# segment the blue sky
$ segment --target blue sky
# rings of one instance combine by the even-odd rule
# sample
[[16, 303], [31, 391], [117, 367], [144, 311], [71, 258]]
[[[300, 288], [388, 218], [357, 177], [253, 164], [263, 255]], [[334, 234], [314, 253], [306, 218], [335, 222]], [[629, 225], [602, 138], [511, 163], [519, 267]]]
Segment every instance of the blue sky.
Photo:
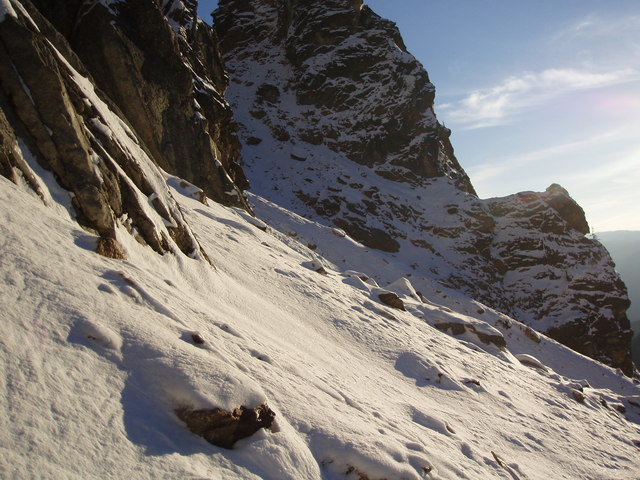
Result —
[[[423, 63], [436, 87], [436, 112], [440, 120], [453, 130], [452, 140], [458, 159], [466, 170], [481, 197], [502, 196], [525, 190], [543, 190], [552, 183], [562, 184], [586, 211], [588, 220], [594, 231], [623, 230], [640, 230], [640, 0], [532, 0], [527, 2], [462, 0], [364, 0], [376, 13], [397, 23], [409, 50]], [[201, 2], [201, 16], [207, 16], [216, 2]]]

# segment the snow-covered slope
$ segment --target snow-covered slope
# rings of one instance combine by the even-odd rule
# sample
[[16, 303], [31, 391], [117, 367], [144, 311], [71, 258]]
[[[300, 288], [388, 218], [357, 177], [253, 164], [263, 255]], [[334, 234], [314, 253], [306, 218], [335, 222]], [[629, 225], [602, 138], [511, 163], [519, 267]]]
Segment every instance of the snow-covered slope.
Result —
[[454, 155], [447, 128], [437, 122], [433, 106], [435, 91], [424, 68], [405, 48], [395, 24], [381, 18], [361, 1], [221, 0], [214, 17], [230, 78], [228, 97], [240, 127], [243, 167], [252, 185], [251, 191], [307, 218], [338, 227], [368, 247], [396, 254], [389, 258], [406, 274], [411, 273], [417, 282], [436, 280], [443, 286], [459, 290], [562, 341], [579, 351], [632, 374], [626, 291], [607, 253], [599, 243], [584, 237], [590, 231], [583, 212], [564, 189], [554, 184], [544, 192], [526, 192], [499, 199], [478, 200], [467, 176]]
[[[379, 301], [380, 289], [346, 262], [339, 266], [321, 258], [292, 235], [282, 235], [236, 209], [198, 202], [185, 190], [173, 191], [188, 221], [217, 268], [178, 252], [161, 256], [122, 233], [121, 238], [129, 260], [110, 260], [94, 253], [97, 237], [82, 230], [62, 205], [47, 206], [31, 192], [0, 177], [2, 258], [0, 279], [3, 310], [2, 362], [0, 475], [5, 478], [173, 478], [278, 479], [561, 478], [574, 479], [637, 478], [640, 473], [639, 453], [640, 388], [626, 377], [529, 330], [521, 324], [463, 297], [416, 296], [407, 280], [383, 287], [398, 292], [407, 310], [392, 309]], [[233, 451], [215, 447], [192, 435], [173, 413], [177, 407], [253, 407], [265, 401], [276, 413], [276, 426], [237, 443]], [[297, 230], [330, 246], [366, 258], [363, 246], [254, 197], [254, 201], [299, 225]], [[465, 326], [459, 338], [440, 330], [446, 323]], [[384, 263], [384, 257], [371, 254], [371, 269]], [[196, 331], [206, 343], [198, 345], [191, 338]], [[315, 272], [321, 263], [327, 274]]]
[[[202, 188], [166, 171], [174, 163], [158, 158], [157, 139], [145, 138], [143, 121], [114, 100], [126, 83], [102, 89], [70, 45], [74, 30], [63, 12], [101, 13], [114, 30], [107, 38], [120, 38], [133, 58], [145, 58], [133, 73], [151, 72], [167, 51], [154, 55], [154, 44], [142, 42], [130, 20], [146, 12], [160, 23], [136, 26], [176, 46], [178, 69], [191, 87], [204, 51], [189, 41], [198, 31], [194, 2], [59, 2], [60, 11], [51, 2], [0, 0], [0, 294], [3, 334], [0, 341], [0, 478], [155, 478], [304, 480], [525, 479], [637, 479], [640, 475], [640, 386], [621, 372], [584, 357], [443, 282], [466, 257], [459, 247], [484, 237], [462, 228], [471, 216], [482, 226], [490, 208], [503, 246], [513, 242], [508, 225], [524, 207], [551, 232], [575, 230], [561, 238], [582, 241], [569, 219], [576, 210], [553, 192], [483, 202], [458, 190], [461, 177], [434, 178], [415, 189], [438, 213], [432, 216], [434, 275], [418, 275], [409, 249], [391, 253], [364, 246], [339, 228], [305, 218], [261, 196], [248, 193], [253, 209], [221, 205], [207, 198]], [[180, 144], [170, 145], [172, 155], [184, 149], [205, 124], [213, 130], [206, 160], [227, 152], [212, 172], [225, 178], [234, 161], [232, 134], [220, 132], [228, 107], [220, 102], [221, 119], [204, 107], [195, 129], [162, 133]], [[175, 93], [165, 84], [154, 91], [150, 77], [139, 88], [163, 108], [148, 113], [193, 118], [193, 90]], [[194, 434], [197, 419], [218, 418], [217, 435], [234, 438], [232, 450], [215, 446]], [[373, 176], [358, 166], [348, 172], [379, 183], [382, 197], [407, 193], [402, 184]], [[259, 410], [268, 418], [253, 435], [239, 435], [232, 421], [250, 423]], [[185, 98], [189, 107], [173, 115], [162, 98]], [[234, 181], [207, 185], [222, 199]], [[217, 90], [207, 88], [209, 99], [219, 98]], [[454, 205], [446, 206], [452, 195], [462, 198]], [[245, 205], [240, 194], [230, 205]], [[546, 214], [549, 203], [561, 214]]]

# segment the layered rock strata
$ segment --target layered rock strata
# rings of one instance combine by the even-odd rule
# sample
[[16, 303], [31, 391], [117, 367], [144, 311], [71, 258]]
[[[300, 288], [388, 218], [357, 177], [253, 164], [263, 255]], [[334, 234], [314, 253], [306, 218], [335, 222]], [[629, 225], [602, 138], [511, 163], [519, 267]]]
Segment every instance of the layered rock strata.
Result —
[[240, 151], [230, 110], [223, 96], [227, 78], [220, 60], [215, 33], [196, 15], [197, 1], [127, 2], [114, 0], [99, 2], [78, 1], [65, 4], [62, 13], [55, 2], [33, 0], [38, 7], [63, 34], [101, 90], [117, 105], [155, 161], [161, 168], [203, 188], [209, 197], [221, 203], [247, 207], [240, 191], [248, 185], [236, 161]]

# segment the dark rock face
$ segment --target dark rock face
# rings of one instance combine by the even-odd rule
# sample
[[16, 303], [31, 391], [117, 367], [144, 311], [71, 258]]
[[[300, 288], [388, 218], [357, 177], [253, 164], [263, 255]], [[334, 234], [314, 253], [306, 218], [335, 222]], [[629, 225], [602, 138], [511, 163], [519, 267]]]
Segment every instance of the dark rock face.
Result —
[[[225, 53], [232, 63], [235, 55], [247, 55], [260, 63], [262, 51], [253, 48], [256, 43], [271, 43], [271, 48], [281, 51], [290, 74], [287, 79], [281, 76], [272, 83], [255, 84], [253, 112], [262, 116], [262, 111], [286, 112], [289, 107], [290, 96], [281, 94], [290, 91], [305, 113], [302, 121], [278, 125], [272, 122], [274, 115], [264, 116], [264, 122], [272, 128], [294, 133], [296, 137], [313, 144], [324, 144], [355, 162], [375, 168], [378, 174], [403, 181], [418, 182], [424, 177], [448, 176], [464, 191], [474, 192], [466, 174], [457, 162], [448, 138], [450, 132], [438, 123], [433, 112], [434, 88], [421, 64], [408, 53], [398, 30], [393, 23], [380, 17], [360, 1], [337, 0], [254, 2], [223, 0], [215, 13], [216, 25]], [[241, 13], [244, 20], [237, 21]]]
[[[64, 35], [100, 88], [120, 109], [154, 160], [161, 168], [203, 188], [206, 194], [220, 203], [248, 208], [240, 191], [248, 185], [236, 160], [240, 151], [230, 110], [223, 96], [227, 78], [221, 63], [215, 34], [211, 28], [196, 17], [197, 2], [174, 0], [161, 6], [158, 2], [113, 2], [108, 6], [86, 2], [64, 3], [65, 16], [61, 16], [56, 2], [34, 0], [34, 2]], [[70, 26], [69, 17], [76, 20]]]
[[383, 291], [378, 293], [378, 297], [382, 303], [394, 308], [405, 311], [406, 309], [402, 300], [396, 293], [392, 292]]
[[464, 335], [467, 331], [478, 337], [480, 341], [487, 345], [493, 345], [501, 349], [505, 349], [507, 345], [503, 336], [497, 332], [485, 332], [476, 328], [476, 326], [471, 323], [457, 322], [450, 321], [452, 322], [443, 322], [435, 323], [434, 327], [446, 332], [450, 330], [452, 335]]
[[69, 192], [80, 224], [99, 235], [98, 253], [115, 258], [124, 258], [124, 252], [116, 239], [118, 227], [124, 227], [138, 239], [160, 253], [180, 250], [190, 256], [206, 258], [168, 190], [163, 170], [198, 183], [213, 200], [249, 209], [240, 189], [248, 185], [236, 160], [239, 149], [230, 110], [222, 96], [226, 83], [213, 31], [195, 17], [195, 3], [170, 2], [164, 9], [156, 2], [52, 2], [24, 0], [16, 15], [8, 15], [0, 25], [0, 173], [17, 183], [21, 176], [46, 202], [46, 197], [31, 168], [38, 164], [52, 171], [59, 184]]
[[304, 216], [338, 226], [363, 245], [411, 259], [405, 271], [412, 273], [412, 282], [421, 290], [420, 275], [465, 293], [561, 341], [583, 353], [631, 373], [626, 293], [608, 254], [599, 243], [584, 236], [590, 231], [582, 210], [563, 188], [554, 184], [543, 193], [527, 192], [499, 199], [479, 200], [455, 157], [449, 139], [450, 131], [436, 120], [433, 108], [435, 90], [423, 68], [407, 51], [394, 24], [377, 16], [359, 0], [265, 0], [261, 1], [221, 0], [215, 15], [216, 28], [231, 78], [228, 94], [240, 126], [245, 169], [255, 192]]
[[210, 443], [223, 448], [231, 449], [238, 440], [251, 436], [261, 428], [270, 429], [275, 419], [275, 414], [267, 405], [263, 404], [256, 408], [250, 409], [243, 406], [230, 412], [219, 408], [200, 410], [194, 410], [186, 408], [180, 408], [175, 410], [176, 415], [184, 422], [192, 433], [202, 437]]
[[379, 228], [366, 226], [365, 222], [360, 218], [349, 215], [344, 218], [334, 218], [333, 223], [344, 230], [350, 236], [359, 240], [364, 245], [368, 247], [388, 252], [398, 252], [400, 248], [400, 244], [387, 232]]

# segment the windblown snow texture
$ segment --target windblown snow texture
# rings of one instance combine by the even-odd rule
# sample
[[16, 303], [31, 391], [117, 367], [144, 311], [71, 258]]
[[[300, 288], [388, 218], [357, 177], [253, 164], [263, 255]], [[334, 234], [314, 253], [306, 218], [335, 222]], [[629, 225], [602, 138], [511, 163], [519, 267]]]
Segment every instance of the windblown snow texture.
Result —
[[[250, 127], [263, 138], [265, 168], [279, 190], [268, 190], [266, 180], [244, 196], [233, 166], [238, 145], [221, 125], [233, 125], [227, 105], [221, 103], [218, 117], [201, 105], [199, 126], [216, 130], [204, 161], [214, 160], [217, 182], [196, 186], [188, 168], [166, 159], [186, 146], [174, 144], [161, 159], [163, 141], [147, 138], [140, 122], [195, 113], [194, 91], [172, 93], [152, 75], [139, 85], [143, 95], [159, 94], [153, 110], [126, 110], [126, 81], [105, 87], [72, 46], [74, 26], [89, 17], [66, 17], [64, 12], [107, 15], [115, 32], [104, 40], [121, 39], [140, 76], [155, 72], [153, 63], [164, 58], [135, 33], [146, 26], [127, 23], [137, 8], [156, 9], [154, 30], [174, 45], [184, 68], [204, 79], [191, 61], [216, 53], [190, 44], [194, 30], [214, 37], [193, 14], [196, 2], [39, 2], [0, 0], [0, 295], [3, 332], [0, 339], [0, 478], [162, 478], [308, 480], [528, 479], [637, 479], [640, 471], [640, 386], [622, 372], [579, 354], [467, 292], [464, 245], [477, 235], [462, 228], [471, 217], [494, 233], [488, 248], [505, 263], [515, 299], [533, 279], [509, 261], [539, 259], [535, 245], [510, 248], [530, 233], [532, 218], [540, 222], [545, 249], [553, 237], [560, 253], [573, 252], [566, 272], [588, 287], [595, 273], [608, 280], [607, 252], [583, 237], [581, 219], [566, 193], [554, 186], [544, 193], [481, 201], [474, 197], [452, 161], [432, 178], [414, 172], [411, 183], [383, 177], [326, 145], [290, 144], [290, 164], [280, 163], [285, 142], [268, 137], [260, 125], [242, 124], [240, 133], [246, 144]], [[294, 202], [289, 185], [274, 176], [288, 174], [294, 186], [317, 184], [322, 164], [338, 171], [337, 160], [345, 162], [337, 176], [348, 182], [377, 187], [379, 198], [395, 197], [399, 206], [410, 190], [430, 206], [417, 213], [395, 253], [365, 246], [346, 230]], [[221, 449], [191, 432], [202, 430], [181, 412], [268, 412], [268, 426]], [[413, 238], [433, 242], [433, 254], [424, 261], [426, 246], [408, 247], [420, 224], [430, 218], [432, 235]], [[183, 114], [164, 112], [168, 98], [183, 98]], [[257, 179], [257, 151], [247, 148], [251, 174]], [[167, 123], [161, 138], [180, 140]], [[200, 135], [197, 128], [183, 134], [186, 143]], [[543, 270], [532, 286], [543, 285], [549, 270]], [[568, 280], [549, 278], [551, 291]], [[459, 266], [461, 283], [447, 282]], [[286, 208], [288, 201], [311, 219]], [[211, 87], [225, 79], [207, 77]], [[527, 312], [526, 295], [517, 307]], [[296, 179], [307, 171], [310, 181]], [[587, 310], [593, 298], [579, 304]]]

